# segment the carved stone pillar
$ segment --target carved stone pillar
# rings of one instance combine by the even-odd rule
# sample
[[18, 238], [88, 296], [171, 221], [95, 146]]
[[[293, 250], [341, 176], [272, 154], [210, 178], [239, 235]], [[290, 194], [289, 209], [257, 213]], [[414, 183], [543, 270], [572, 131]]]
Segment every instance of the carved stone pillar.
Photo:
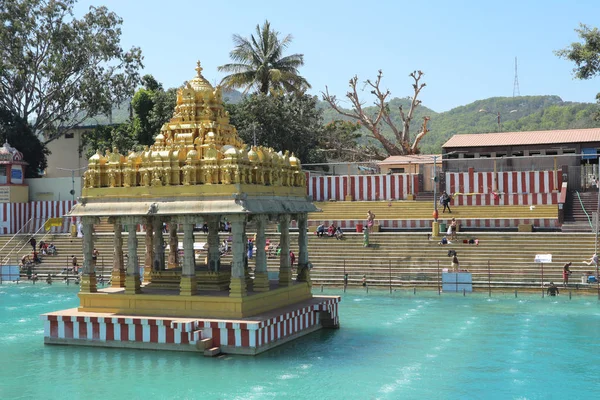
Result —
[[309, 286], [312, 286], [310, 276], [308, 248], [307, 219], [307, 214], [299, 214], [297, 218], [298, 227], [299, 231], [298, 242], [299, 247], [298, 262], [298, 268], [297, 281], [302, 282], [307, 282]]
[[218, 215], [206, 216], [205, 221], [208, 227], [208, 234], [207, 238], [208, 248], [208, 270], [213, 272], [217, 272], [220, 270], [219, 231], [219, 223], [220, 219]]
[[267, 268], [267, 255], [265, 249], [266, 245], [265, 228], [267, 220], [267, 215], [258, 215], [254, 217], [257, 229], [256, 242], [255, 274], [253, 290], [261, 292], [269, 290], [269, 284]]
[[94, 246], [93, 241], [94, 241], [93, 234], [93, 226], [94, 218], [82, 218], [83, 228], [83, 267], [80, 292], [90, 293], [97, 292], [97, 281], [95, 271], [95, 264], [92, 259], [92, 254]]
[[232, 256], [233, 256], [231, 268], [230, 297], [245, 297], [247, 294], [244, 266], [245, 251], [246, 247], [243, 239], [244, 235], [245, 215], [235, 215], [230, 217], [231, 227], [233, 239], [232, 248]]
[[153, 221], [153, 228], [154, 232], [153, 243], [153, 252], [154, 258], [152, 267], [153, 271], [161, 271], [165, 270], [164, 242], [163, 233], [163, 223], [161, 219], [156, 216]]
[[279, 282], [279, 286], [290, 286], [292, 279], [292, 275], [290, 263], [290, 258], [289, 254], [290, 248], [289, 229], [290, 219], [290, 215], [285, 214], [279, 216], [280, 232], [280, 246], [281, 250], [280, 257]]
[[194, 244], [193, 229], [194, 225], [190, 222], [187, 221], [183, 224], [184, 236], [183, 246], [184, 250], [184, 256], [180, 286], [180, 295], [185, 295], [189, 296], [197, 293], [197, 283], [195, 269]]
[[248, 254], [248, 250], [250, 246], [254, 246], [254, 243], [248, 241], [247, 228], [247, 220], [245, 220], [243, 224], [243, 232], [244, 230], [243, 238], [243, 242], [245, 247], [244, 256], [244, 278], [246, 282], [246, 286], [247, 290], [253, 290], [253, 281], [250, 274], [250, 267]]
[[138, 246], [138, 241], [136, 233], [137, 227], [137, 221], [131, 219], [127, 221], [128, 237], [128, 258], [125, 283], [125, 294], [132, 294], [141, 293], [140, 284], [140, 278], [137, 252]]
[[145, 229], [145, 241], [144, 274], [144, 279], [145, 283], [150, 283], [151, 279], [151, 275], [153, 264], [154, 259], [153, 238], [153, 225], [152, 218], [148, 217], [145, 221], [144, 227]]
[[113, 224], [114, 230], [114, 239], [113, 243], [114, 247], [113, 256], [113, 267], [111, 277], [111, 287], [125, 287], [125, 270], [123, 262], [122, 233], [122, 225], [116, 222]]
[[178, 244], [177, 223], [173, 222], [168, 223], [169, 237], [169, 247], [170, 247], [168, 259], [168, 268], [175, 268], [179, 267]]

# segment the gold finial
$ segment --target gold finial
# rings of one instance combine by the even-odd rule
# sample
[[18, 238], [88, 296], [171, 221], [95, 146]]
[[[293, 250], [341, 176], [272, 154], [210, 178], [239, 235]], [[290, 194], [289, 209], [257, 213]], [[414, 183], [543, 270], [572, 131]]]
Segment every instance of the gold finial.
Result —
[[198, 77], [202, 77], [201, 73], [203, 69], [201, 66], [201, 63], [198, 59], [197, 63], [197, 67], [194, 69], [197, 71], [197, 75]]

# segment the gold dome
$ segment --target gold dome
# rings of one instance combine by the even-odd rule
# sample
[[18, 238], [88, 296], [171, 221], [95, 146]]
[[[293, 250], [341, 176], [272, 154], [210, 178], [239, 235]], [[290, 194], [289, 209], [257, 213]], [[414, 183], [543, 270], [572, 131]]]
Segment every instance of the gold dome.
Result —
[[289, 158], [289, 162], [290, 166], [300, 168], [300, 162], [298, 158], [296, 157], [295, 156], [293, 152], [292, 154]]
[[187, 160], [197, 160], [198, 158], [198, 153], [197, 151], [192, 149], [187, 154]]
[[198, 60], [196, 70], [198, 75], [188, 82], [189, 86], [194, 90], [198, 92], [213, 92], [214, 89], [210, 83], [203, 77], [201, 73], [202, 69], [200, 61]]
[[88, 162], [89, 164], [98, 165], [102, 165], [106, 164], [106, 158], [101, 154], [100, 150], [97, 150], [97, 152], [89, 158]]
[[221, 150], [226, 158], [237, 158], [239, 154], [239, 152], [235, 147], [228, 145], [224, 145]]
[[249, 150], [248, 154], [248, 158], [250, 162], [256, 163], [260, 162], [259, 156], [254, 147], [253, 147]]
[[131, 163], [139, 163], [139, 154], [133, 151], [130, 151], [129, 155], [127, 157], [127, 161]]

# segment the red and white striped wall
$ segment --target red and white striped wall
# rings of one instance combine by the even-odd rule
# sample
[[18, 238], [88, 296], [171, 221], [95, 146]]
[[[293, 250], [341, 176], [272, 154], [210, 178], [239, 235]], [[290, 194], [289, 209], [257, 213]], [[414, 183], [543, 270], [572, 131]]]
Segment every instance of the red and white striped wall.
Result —
[[524, 205], [557, 204], [562, 183], [562, 173], [554, 171], [540, 171], [484, 172], [476, 172], [472, 168], [467, 172], [446, 172], [446, 186], [445, 190], [449, 193], [457, 193], [454, 198], [455, 204], [460, 205]]
[[451, 205], [483, 206], [494, 205], [547, 205], [558, 204], [560, 195], [560, 192], [555, 192], [553, 193], [517, 194], [498, 193], [482, 194], [469, 194], [465, 195], [459, 194], [454, 194]]
[[343, 201], [347, 195], [351, 195], [355, 201], [366, 201], [387, 200], [391, 199], [398, 200], [406, 199], [408, 194], [415, 194], [419, 192], [418, 175], [412, 174], [394, 174], [390, 175], [384, 174], [366, 175], [329, 176], [313, 175], [307, 172], [307, 195], [312, 197], [313, 201], [321, 201], [336, 200]]
[[2, 203], [0, 209], [0, 234], [7, 234], [12, 233], [11, 228], [11, 203]]
[[195, 321], [179, 321], [171, 319], [142, 317], [138, 318], [129, 318], [109, 316], [88, 315], [56, 313], [49, 313], [41, 316], [45, 322], [44, 329], [44, 338], [126, 342], [153, 343], [184, 344], [194, 344], [201, 339], [201, 333], [195, 327]]
[[[4, 203], [0, 209], [1, 214], [0, 219], [0, 225], [1, 233], [6, 234], [13, 234], [18, 232], [23, 228], [22, 232], [32, 233], [43, 227], [46, 220], [50, 218], [60, 218], [67, 214], [76, 202], [69, 200], [65, 201], [35, 201], [23, 203]], [[70, 228], [71, 218], [64, 218], [62, 227], [52, 227], [51, 233], [68, 233]], [[31, 223], [27, 224], [30, 219]]]
[[[531, 224], [535, 227], [542, 228], [560, 228], [561, 226], [557, 218], [528, 218], [488, 219], [483, 218], [479, 219], [460, 219], [460, 223], [463, 228], [517, 228], [521, 224]], [[402, 220], [396, 219], [394, 220], [377, 220], [376, 222], [380, 227], [391, 229], [412, 229], [416, 230], [431, 229], [432, 219], [406, 219]], [[339, 226], [343, 229], [355, 229], [357, 225], [366, 226], [366, 220], [311, 220], [307, 222], [309, 226], [317, 226], [322, 223], [327, 226], [333, 223], [335, 226]], [[439, 223], [450, 223], [449, 222], [440, 218]]]
[[207, 319], [178, 319], [166, 317], [120, 317], [113, 314], [91, 313], [80, 313], [76, 309], [44, 314], [41, 317], [44, 322], [44, 335], [46, 343], [105, 345], [109, 347], [131, 347], [144, 348], [146, 344], [154, 344], [166, 349], [193, 351], [197, 351], [195, 344], [203, 338], [212, 338], [213, 346], [221, 347], [224, 352], [235, 354], [255, 354], [283, 343], [291, 337], [308, 333], [320, 328], [320, 312], [327, 312], [337, 327], [339, 323], [338, 304], [342, 298], [336, 296], [326, 297], [315, 297], [312, 304], [267, 319], [237, 320]]

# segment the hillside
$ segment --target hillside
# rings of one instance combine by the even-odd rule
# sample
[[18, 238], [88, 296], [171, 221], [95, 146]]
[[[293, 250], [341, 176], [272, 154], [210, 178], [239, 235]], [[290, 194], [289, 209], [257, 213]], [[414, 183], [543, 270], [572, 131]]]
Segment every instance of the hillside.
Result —
[[[454, 108], [446, 112], [438, 113], [421, 105], [415, 112], [411, 131], [412, 135], [420, 129], [423, 115], [429, 115], [431, 119], [428, 125], [430, 131], [421, 142], [421, 152], [430, 154], [439, 153], [443, 144], [452, 136], [456, 134], [473, 133], [486, 133], [502, 131], [524, 131], [600, 127], [600, 121], [594, 121], [594, 114], [599, 110], [595, 103], [584, 103], [564, 102], [559, 96], [522, 96], [520, 97], [497, 97], [476, 101], [467, 105]], [[400, 118], [397, 105], [402, 104], [406, 110], [409, 104], [409, 100], [395, 98], [390, 101], [390, 107], [395, 122], [400, 126]], [[325, 121], [329, 122], [336, 119], [348, 119], [335, 112], [326, 102], [319, 102], [322, 108]], [[384, 127], [384, 135], [392, 137], [391, 129]], [[367, 112], [374, 113], [376, 107], [366, 107]], [[498, 111], [500, 115], [500, 126], [498, 126]]]
[[[93, 126], [102, 125], [119, 124], [127, 122], [130, 114], [129, 105], [131, 100], [129, 99], [119, 104], [115, 105], [112, 110], [112, 114], [110, 117], [102, 114], [87, 119], [82, 122], [80, 126]], [[227, 89], [223, 91], [223, 99], [225, 103], [236, 104], [240, 102], [244, 98], [244, 94], [234, 89]]]

